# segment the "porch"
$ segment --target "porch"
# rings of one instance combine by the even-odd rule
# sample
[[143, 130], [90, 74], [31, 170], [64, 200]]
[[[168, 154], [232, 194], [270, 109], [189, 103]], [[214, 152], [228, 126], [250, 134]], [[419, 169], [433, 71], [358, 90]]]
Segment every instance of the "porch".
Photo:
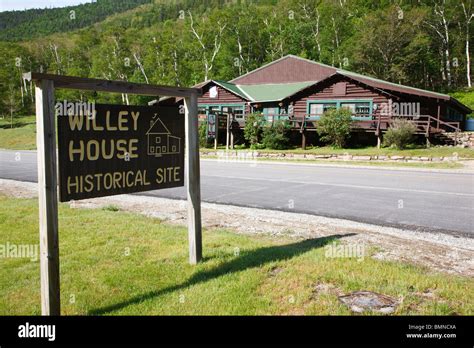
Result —
[[[391, 126], [394, 121], [398, 119], [404, 119], [408, 120], [414, 124], [416, 128], [415, 134], [422, 135], [425, 137], [428, 144], [434, 137], [448, 141], [452, 141], [457, 142], [458, 133], [461, 131], [461, 121], [452, 122], [444, 121], [439, 118], [429, 115], [421, 115], [417, 116], [407, 115], [398, 115], [395, 117], [389, 117], [380, 115], [368, 114], [364, 115], [358, 114], [353, 116], [352, 131], [358, 132], [374, 133], [378, 139], [378, 146], [380, 146], [382, 136]], [[297, 114], [293, 115], [281, 114], [266, 120], [271, 123], [282, 121], [286, 121], [290, 123], [292, 130], [298, 130], [302, 135], [302, 148], [305, 149], [305, 132], [313, 132], [317, 130], [317, 125], [321, 115], [303, 114], [299, 115]], [[454, 133], [454, 141], [452, 136], [448, 137], [443, 134], [448, 133]]]
[[[368, 114], [364, 115], [358, 114], [353, 116], [352, 129], [355, 132], [373, 133], [377, 136], [378, 142], [378, 146], [380, 146], [382, 136], [391, 126], [394, 120], [403, 118], [408, 120], [414, 124], [416, 128], [415, 134], [424, 136], [428, 145], [432, 140], [436, 139], [453, 145], [457, 143], [458, 133], [461, 132], [461, 122], [457, 121], [445, 121], [439, 118], [429, 115], [421, 115], [417, 116], [407, 115], [399, 115], [396, 117], [389, 117], [382, 115]], [[292, 131], [299, 131], [302, 135], [302, 148], [305, 149], [306, 136], [306, 132], [313, 132], [317, 131], [320, 115], [308, 114], [295, 114], [291, 115], [285, 114], [277, 114], [270, 117], [265, 115], [265, 120], [267, 124], [272, 124], [281, 121], [289, 122]], [[245, 118], [235, 119], [238, 123], [241, 130], [245, 125]], [[445, 133], [451, 133], [448, 137]]]

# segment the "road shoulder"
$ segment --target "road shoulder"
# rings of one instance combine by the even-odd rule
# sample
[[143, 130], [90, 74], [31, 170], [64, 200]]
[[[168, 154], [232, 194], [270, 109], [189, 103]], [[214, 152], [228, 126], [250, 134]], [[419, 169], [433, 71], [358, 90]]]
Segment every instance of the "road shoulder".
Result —
[[[339, 219], [303, 214], [208, 203], [202, 203], [203, 226], [208, 229], [223, 228], [236, 233], [257, 235], [268, 234], [276, 238], [282, 236], [303, 239], [323, 237], [336, 234], [345, 236], [341, 238], [341, 242], [348, 245], [375, 248], [376, 252], [372, 257], [382, 260], [400, 261], [423, 266], [429, 271], [436, 271], [474, 277], [474, 238], [458, 237], [441, 233], [423, 232], [389, 227], [385, 227]], [[121, 210], [133, 212], [160, 219], [172, 224], [185, 225], [187, 216], [186, 201], [136, 195], [121, 195], [70, 202], [72, 208], [86, 208], [95, 209], [113, 205]], [[0, 179], [0, 194], [21, 198], [34, 198], [37, 194], [37, 184], [10, 180]]]
[[388, 163], [383, 163], [376, 165], [367, 165], [363, 163], [354, 164], [354, 161], [348, 162], [341, 161], [337, 163], [331, 162], [306, 160], [302, 161], [292, 160], [249, 160], [229, 159], [225, 159], [202, 157], [202, 161], [230, 163], [239, 163], [253, 165], [278, 165], [301, 166], [326, 167], [337, 168], [365, 169], [380, 170], [405, 171], [447, 173], [474, 174], [474, 160], [456, 162], [463, 165], [463, 168], [436, 168], [424, 167], [402, 166], [392, 166]]

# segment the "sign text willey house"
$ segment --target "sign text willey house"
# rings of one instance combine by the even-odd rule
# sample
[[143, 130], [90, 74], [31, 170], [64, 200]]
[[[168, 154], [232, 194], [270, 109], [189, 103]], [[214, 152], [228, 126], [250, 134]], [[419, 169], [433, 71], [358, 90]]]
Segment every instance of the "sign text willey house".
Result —
[[184, 153], [182, 143], [184, 136], [184, 116], [175, 107], [155, 106], [95, 105], [94, 116], [76, 115], [58, 118], [60, 176], [59, 180], [61, 201], [135, 192], [146, 190], [184, 186]]

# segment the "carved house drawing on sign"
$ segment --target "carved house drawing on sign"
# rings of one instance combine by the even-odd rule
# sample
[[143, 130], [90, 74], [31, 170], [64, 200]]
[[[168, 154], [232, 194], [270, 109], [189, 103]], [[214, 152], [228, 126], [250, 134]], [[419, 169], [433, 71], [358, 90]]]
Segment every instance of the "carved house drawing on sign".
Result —
[[149, 129], [146, 134], [147, 134], [148, 155], [159, 157], [163, 155], [170, 154], [179, 154], [181, 150], [181, 138], [171, 135], [171, 133], [161, 120], [158, 117], [156, 120], [152, 121]]

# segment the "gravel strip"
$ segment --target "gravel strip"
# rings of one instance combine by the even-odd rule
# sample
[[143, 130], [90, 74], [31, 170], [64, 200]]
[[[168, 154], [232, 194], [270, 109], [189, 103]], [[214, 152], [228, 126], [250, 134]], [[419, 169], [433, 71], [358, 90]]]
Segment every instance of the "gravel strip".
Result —
[[[441, 233], [422, 232], [368, 224], [339, 219], [303, 214], [202, 202], [202, 225], [207, 228], [223, 228], [240, 234], [282, 236], [300, 239], [317, 238], [332, 235], [347, 235], [340, 239], [345, 244], [355, 246], [363, 246], [365, 250], [375, 247], [371, 257], [382, 260], [394, 260], [407, 262], [427, 267], [427, 271], [437, 271], [474, 277], [474, 239], [454, 236]], [[130, 195], [113, 196], [70, 202], [72, 208], [100, 208], [105, 206], [114, 205], [125, 211], [133, 212], [160, 219], [173, 224], [186, 225], [187, 214], [185, 201], [146, 196]], [[0, 179], [0, 193], [16, 197], [32, 198], [37, 196], [37, 184], [10, 180]]]

